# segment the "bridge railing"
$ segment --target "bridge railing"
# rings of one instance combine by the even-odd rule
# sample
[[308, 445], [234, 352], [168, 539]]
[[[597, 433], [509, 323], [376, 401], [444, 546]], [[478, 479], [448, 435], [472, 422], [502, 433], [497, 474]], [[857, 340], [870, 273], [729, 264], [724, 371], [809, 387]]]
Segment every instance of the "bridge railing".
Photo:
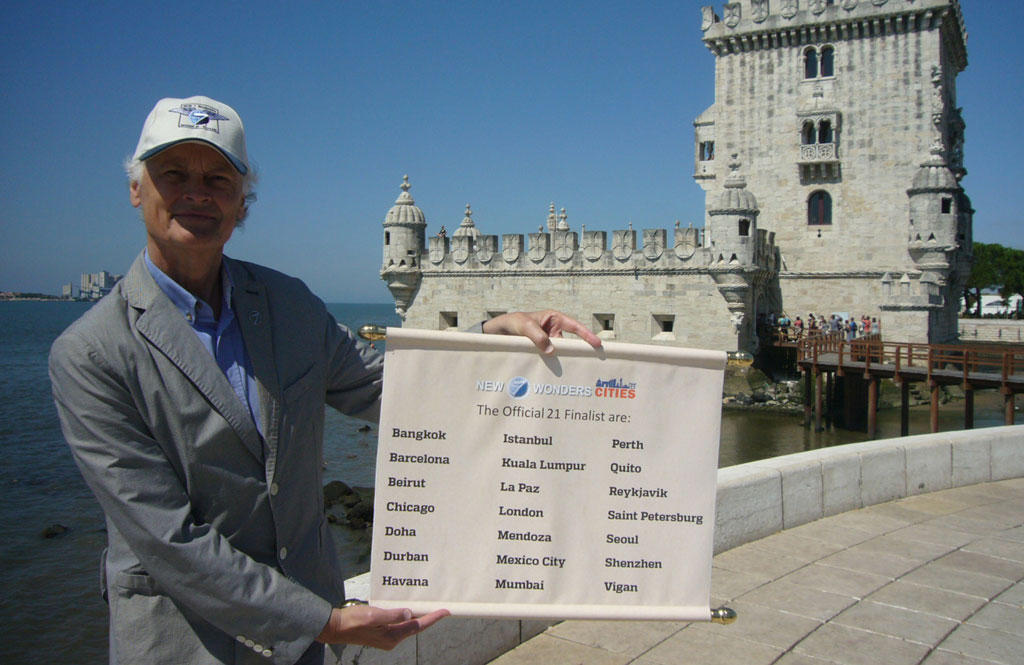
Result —
[[960, 373], [965, 384], [972, 374], [984, 374], [993, 379], [997, 377], [1004, 383], [1011, 378], [1024, 378], [1024, 346], [945, 345], [902, 342], [883, 342], [879, 335], [869, 335], [848, 342], [839, 336], [820, 335], [801, 339], [797, 345], [797, 363], [809, 362], [815, 367], [828, 353], [827, 365], [835, 364], [839, 370], [855, 363], [858, 370], [870, 371], [872, 365], [883, 365], [897, 373], [907, 369], [924, 370], [928, 379], [940, 371], [947, 378], [952, 371]]

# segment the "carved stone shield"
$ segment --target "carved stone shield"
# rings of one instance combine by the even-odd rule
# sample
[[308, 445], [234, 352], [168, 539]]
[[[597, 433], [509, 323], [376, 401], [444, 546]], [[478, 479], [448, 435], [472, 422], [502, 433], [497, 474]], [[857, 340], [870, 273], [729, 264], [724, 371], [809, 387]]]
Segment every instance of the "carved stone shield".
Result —
[[880, 6], [884, 5], [887, 1], [888, 0], [872, 0], [872, 3], [876, 6]]
[[477, 259], [482, 263], [487, 264], [492, 260], [496, 252], [497, 242], [496, 236], [490, 235], [485, 236], [480, 236], [477, 240]]
[[614, 234], [612, 252], [614, 258], [620, 261], [625, 261], [631, 257], [635, 246], [635, 231], [617, 230]]
[[530, 246], [527, 254], [531, 261], [538, 263], [544, 260], [549, 250], [549, 246], [550, 239], [548, 235], [543, 233], [538, 233], [534, 234], [530, 233]]
[[548, 251], [544, 248], [539, 246], [531, 246], [528, 252], [528, 256], [533, 262], [537, 263], [541, 262], [545, 257]]
[[433, 237], [430, 240], [429, 259], [435, 265], [443, 262], [447, 248], [447, 238]]
[[604, 236], [602, 232], [585, 232], [583, 242], [582, 253], [587, 260], [592, 262], [600, 259], [604, 252]]
[[571, 260], [575, 252], [575, 239], [573, 235], [569, 233], [562, 233], [556, 235], [554, 242], [554, 252], [556, 256], [560, 261], [565, 262]]
[[465, 263], [467, 261], [469, 254], [471, 238], [467, 236], [453, 238], [454, 242], [451, 254], [454, 261], [459, 264]]
[[809, 0], [809, 7], [812, 14], [818, 15], [824, 12], [826, 7], [826, 0]]
[[706, 31], [714, 24], [714, 11], [712, 6], [705, 6], [701, 8], [702, 17], [701, 30]]
[[655, 229], [645, 229], [643, 232], [643, 254], [648, 260], [655, 261], [661, 257], [665, 248], [665, 239], [663, 230]]
[[752, 0], [752, 6], [751, 11], [753, 22], [760, 23], [767, 19], [769, 12], [769, 0]]
[[724, 4], [723, 11], [724, 16], [723, 20], [728, 27], [733, 28], [740, 22], [741, 16], [741, 4], [737, 2]]
[[798, 0], [781, 0], [781, 8], [780, 12], [783, 17], [787, 19], [791, 19], [798, 13]]
[[842, 0], [841, 5], [844, 10], [853, 10], [857, 6], [858, 0]]
[[523, 244], [523, 236], [514, 234], [503, 236], [503, 241], [502, 256], [506, 263], [515, 263], [519, 258], [522, 252]]
[[680, 259], [686, 260], [693, 256], [695, 252], [697, 244], [697, 234], [690, 232], [693, 229], [677, 230], [674, 251], [675, 255]]

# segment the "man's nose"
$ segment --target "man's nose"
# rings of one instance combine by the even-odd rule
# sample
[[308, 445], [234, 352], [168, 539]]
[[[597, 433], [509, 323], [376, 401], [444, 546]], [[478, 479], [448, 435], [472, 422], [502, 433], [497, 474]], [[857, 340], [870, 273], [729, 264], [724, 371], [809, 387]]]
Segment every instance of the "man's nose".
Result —
[[209, 187], [204, 178], [197, 176], [192, 176], [186, 180], [184, 193], [185, 197], [191, 200], [200, 201], [208, 201], [211, 197], [211, 192]]

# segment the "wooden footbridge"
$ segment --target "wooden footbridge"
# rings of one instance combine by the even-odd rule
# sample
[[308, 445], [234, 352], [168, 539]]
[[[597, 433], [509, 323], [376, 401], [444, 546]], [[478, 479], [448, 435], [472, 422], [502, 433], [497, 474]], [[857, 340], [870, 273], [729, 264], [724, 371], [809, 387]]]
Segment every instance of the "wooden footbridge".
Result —
[[816, 428], [821, 430], [823, 399], [831, 414], [837, 381], [833, 377], [860, 376], [867, 391], [867, 427], [869, 438], [876, 434], [879, 379], [890, 378], [901, 387], [901, 436], [909, 434], [908, 415], [910, 384], [923, 382], [930, 392], [930, 432], [938, 432], [938, 410], [941, 385], [960, 385], [965, 392], [964, 429], [974, 428], [974, 390], [997, 388], [1004, 396], [1004, 418], [1007, 425], [1014, 424], [1015, 393], [1024, 392], [1024, 346], [990, 345], [941, 345], [899, 342], [883, 342], [877, 334], [848, 341], [838, 334], [823, 334], [800, 339], [797, 343], [797, 364], [805, 376], [805, 424], [810, 424], [812, 417]]

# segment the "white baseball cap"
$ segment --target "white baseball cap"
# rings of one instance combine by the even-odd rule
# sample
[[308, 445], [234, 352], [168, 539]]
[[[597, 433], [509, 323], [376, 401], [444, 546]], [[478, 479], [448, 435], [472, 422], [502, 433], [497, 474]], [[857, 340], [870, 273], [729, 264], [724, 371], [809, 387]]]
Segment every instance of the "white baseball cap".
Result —
[[244, 176], [249, 170], [243, 124], [237, 112], [228, 105], [204, 96], [195, 96], [184, 99], [165, 98], [158, 101], [146, 120], [134, 156], [135, 160], [143, 161], [174, 145], [185, 142], [203, 142], [219, 150], [232, 165]]

